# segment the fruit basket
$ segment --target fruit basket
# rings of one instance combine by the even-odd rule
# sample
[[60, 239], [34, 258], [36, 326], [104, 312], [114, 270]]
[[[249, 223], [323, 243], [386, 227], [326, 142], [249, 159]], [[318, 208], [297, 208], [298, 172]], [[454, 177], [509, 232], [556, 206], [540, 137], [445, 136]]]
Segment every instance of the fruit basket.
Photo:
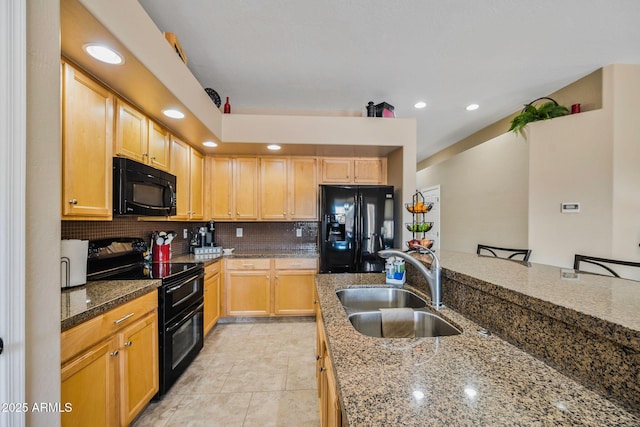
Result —
[[414, 204], [415, 203], [405, 203], [405, 206], [408, 212], [413, 213], [427, 213], [433, 207], [433, 203], [424, 203], [420, 201], [419, 201]]
[[407, 230], [411, 232], [428, 232], [433, 226], [433, 222], [416, 222], [414, 223], [405, 223]]
[[420, 251], [424, 247], [431, 249], [434, 243], [434, 241], [426, 238], [425, 238], [418, 240], [419, 239], [414, 239], [407, 242], [406, 241], [407, 247], [411, 250], [416, 250]]

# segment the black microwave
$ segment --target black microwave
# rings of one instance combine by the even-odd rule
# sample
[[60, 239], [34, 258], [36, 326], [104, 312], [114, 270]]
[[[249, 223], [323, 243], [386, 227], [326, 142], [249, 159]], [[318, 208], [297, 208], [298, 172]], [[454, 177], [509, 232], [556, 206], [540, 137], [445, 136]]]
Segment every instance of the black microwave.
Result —
[[164, 216], [171, 216], [176, 214], [176, 176], [141, 163], [121, 157], [113, 157], [113, 213], [119, 215]]

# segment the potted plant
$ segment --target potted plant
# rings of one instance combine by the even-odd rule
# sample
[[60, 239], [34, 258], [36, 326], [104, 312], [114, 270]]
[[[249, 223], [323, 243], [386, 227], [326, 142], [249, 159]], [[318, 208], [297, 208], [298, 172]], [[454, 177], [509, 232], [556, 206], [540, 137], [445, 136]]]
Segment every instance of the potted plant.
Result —
[[[541, 97], [525, 105], [522, 111], [512, 119], [509, 131], [512, 131], [517, 134], [519, 133], [523, 134], [523, 129], [528, 123], [563, 116], [569, 114], [568, 108], [559, 104], [551, 98], [545, 97]], [[549, 100], [538, 107], [533, 105], [536, 101]]]

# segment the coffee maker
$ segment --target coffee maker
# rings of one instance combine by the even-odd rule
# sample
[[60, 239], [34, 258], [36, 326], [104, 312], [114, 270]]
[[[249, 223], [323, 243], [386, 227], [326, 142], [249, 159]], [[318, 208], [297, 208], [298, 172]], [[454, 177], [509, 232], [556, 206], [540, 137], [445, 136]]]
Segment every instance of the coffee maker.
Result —
[[196, 253], [203, 251], [195, 249], [202, 248], [211, 248], [216, 246], [215, 241], [215, 222], [212, 220], [210, 220], [207, 226], [199, 227], [196, 232], [193, 233], [190, 243], [190, 253]]

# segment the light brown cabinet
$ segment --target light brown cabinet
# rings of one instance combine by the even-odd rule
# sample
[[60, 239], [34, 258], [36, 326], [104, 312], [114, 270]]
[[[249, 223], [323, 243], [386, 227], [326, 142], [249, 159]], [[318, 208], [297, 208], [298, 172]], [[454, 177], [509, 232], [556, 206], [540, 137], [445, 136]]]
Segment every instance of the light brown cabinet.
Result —
[[112, 220], [112, 164], [113, 142], [113, 109], [114, 97], [111, 92], [83, 73], [63, 62], [62, 109], [62, 202], [61, 211], [63, 220]]
[[313, 293], [314, 277], [317, 271], [317, 259], [311, 258], [273, 259], [246, 258], [242, 259], [225, 259], [225, 312], [227, 316], [269, 316], [314, 315]]
[[72, 411], [61, 413], [62, 426], [88, 425], [121, 426], [129, 425], [156, 393], [159, 385], [157, 302], [157, 292], [151, 292], [91, 319], [62, 333], [61, 340], [61, 401], [72, 404]]
[[121, 99], [116, 99], [116, 110], [115, 155], [126, 157], [168, 172], [170, 159], [170, 144], [169, 131], [148, 118], [145, 114]]
[[274, 284], [273, 313], [276, 315], [298, 315], [302, 316], [314, 314], [314, 290], [315, 282], [314, 278], [317, 271], [317, 260], [304, 258], [296, 259], [283, 258], [274, 260]]
[[172, 135], [171, 140], [171, 173], [177, 176], [176, 201], [176, 215], [171, 217], [172, 220], [202, 220], [204, 217], [204, 200], [203, 195], [204, 173], [204, 156], [187, 144]]
[[318, 308], [316, 320], [317, 331], [316, 348], [316, 376], [318, 391], [318, 402], [319, 404], [321, 427], [339, 427], [343, 425], [342, 412], [337, 390], [337, 385], [324, 330], [324, 326], [321, 312]]
[[205, 267], [204, 294], [204, 334], [207, 335], [212, 328], [213, 328], [220, 317], [221, 311], [221, 303], [220, 299], [221, 293], [222, 261], [217, 261]]
[[316, 158], [260, 158], [260, 220], [317, 220], [317, 175]]
[[209, 189], [209, 194], [207, 198], [207, 203], [210, 210], [210, 217], [216, 220], [228, 221], [241, 220], [258, 220], [258, 159], [254, 157], [207, 157], [207, 181]]
[[321, 163], [320, 183], [325, 184], [386, 184], [386, 159], [382, 158], [322, 158]]

